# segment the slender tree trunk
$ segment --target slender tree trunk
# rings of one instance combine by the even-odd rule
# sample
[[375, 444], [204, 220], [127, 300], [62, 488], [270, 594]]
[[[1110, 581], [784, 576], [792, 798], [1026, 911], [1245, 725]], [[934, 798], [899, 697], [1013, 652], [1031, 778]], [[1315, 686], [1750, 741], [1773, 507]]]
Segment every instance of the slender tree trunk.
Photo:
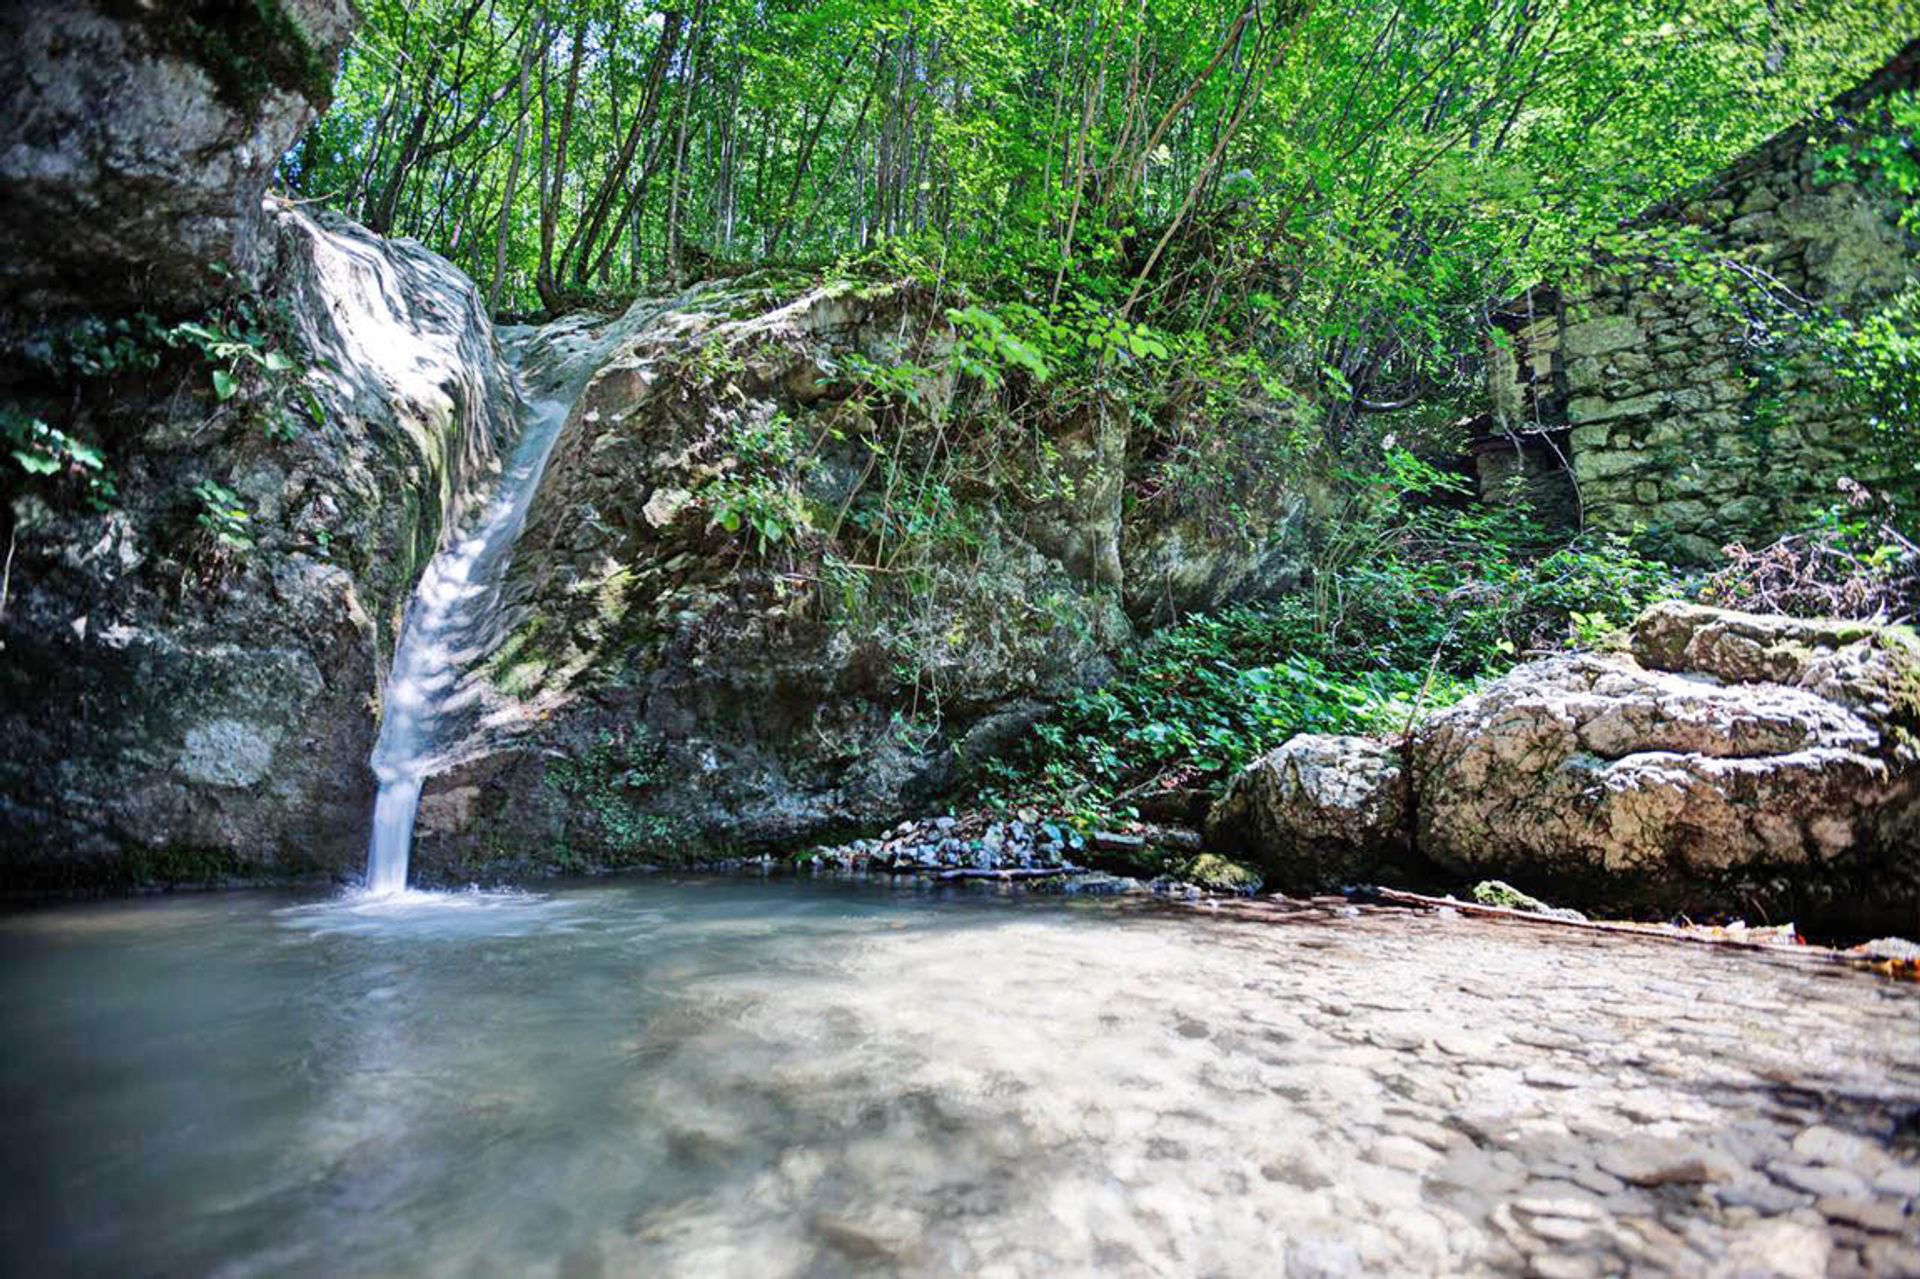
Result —
[[553, 145], [553, 161], [549, 187], [543, 191], [541, 204], [540, 255], [536, 285], [543, 304], [551, 311], [560, 309], [562, 298], [555, 281], [553, 254], [558, 218], [564, 199], [566, 183], [568, 142], [571, 133], [587, 29], [587, 20], [583, 16], [576, 24], [572, 39], [567, 78], [557, 139]]
[[529, 126], [528, 107], [529, 78], [532, 47], [530, 43], [528, 56], [522, 58], [518, 73], [517, 103], [519, 108], [512, 151], [496, 223], [493, 270], [489, 286], [487, 305], [489, 313], [497, 312], [502, 288], [506, 275], [513, 207], [518, 193], [520, 174], [524, 159]]

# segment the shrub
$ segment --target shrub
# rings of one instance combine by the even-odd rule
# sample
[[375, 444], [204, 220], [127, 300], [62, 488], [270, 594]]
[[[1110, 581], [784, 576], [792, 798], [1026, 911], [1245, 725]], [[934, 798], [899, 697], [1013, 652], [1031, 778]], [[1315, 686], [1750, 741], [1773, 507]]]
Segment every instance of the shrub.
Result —
[[1747, 611], [1850, 620], [1910, 621], [1920, 614], [1920, 548], [1895, 528], [1889, 516], [1863, 489], [1851, 485], [1852, 504], [1830, 510], [1817, 527], [1783, 537], [1756, 551], [1736, 543], [1723, 549], [1728, 562], [1708, 578], [1700, 593], [1702, 601]]
[[1236, 607], [1169, 626], [1126, 657], [1114, 681], [1069, 699], [1018, 753], [988, 767], [987, 799], [1060, 805], [1089, 817], [1127, 811], [1129, 798], [1162, 781], [1213, 785], [1297, 732], [1403, 733], [1420, 713], [1448, 703], [1532, 650], [1591, 644], [1656, 600], [1678, 593], [1684, 584], [1667, 565], [1641, 558], [1619, 538], [1544, 547], [1524, 506], [1415, 506], [1414, 498], [1450, 493], [1449, 477], [1403, 455], [1381, 476], [1352, 477], [1344, 521], [1325, 533], [1316, 570], [1324, 577], [1302, 595], [1259, 606]]

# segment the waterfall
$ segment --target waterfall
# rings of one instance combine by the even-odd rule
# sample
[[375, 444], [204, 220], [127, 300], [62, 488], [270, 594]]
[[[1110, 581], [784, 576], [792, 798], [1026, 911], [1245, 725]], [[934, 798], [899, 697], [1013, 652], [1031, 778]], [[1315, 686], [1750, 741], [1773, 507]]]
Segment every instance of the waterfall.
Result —
[[521, 435], [491, 497], [478, 517], [429, 562], [406, 612], [384, 695], [385, 716], [371, 762], [379, 781], [365, 886], [373, 894], [392, 894], [405, 890], [413, 829], [423, 782], [445, 764], [445, 752], [460, 740], [460, 731], [478, 714], [480, 690], [464, 677], [498, 640], [501, 594], [512, 551], [568, 411], [567, 400], [539, 400], [525, 409]]

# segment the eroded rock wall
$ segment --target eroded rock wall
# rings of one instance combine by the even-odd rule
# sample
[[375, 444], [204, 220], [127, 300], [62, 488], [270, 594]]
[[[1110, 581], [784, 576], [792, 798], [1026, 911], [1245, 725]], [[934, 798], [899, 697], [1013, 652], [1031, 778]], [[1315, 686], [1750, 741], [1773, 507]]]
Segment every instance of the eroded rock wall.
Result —
[[[887, 821], [924, 802], [1035, 721], [1044, 701], [1099, 676], [1132, 629], [1120, 605], [1118, 469], [1125, 449], [1082, 418], [1063, 423], [1053, 457], [1079, 477], [1069, 499], [1027, 474], [952, 474], [953, 526], [901, 556], [855, 526], [888, 503], [884, 451], [904, 485], [938, 462], [944, 438], [979, 426], [957, 408], [949, 374], [920, 376], [907, 402], [876, 407], [844, 371], [860, 362], [938, 369], [951, 336], [934, 302], [913, 285], [836, 286], [765, 276], [700, 286], [677, 298], [643, 300], [618, 319], [571, 318], [524, 337], [529, 396], [576, 398], [513, 562], [507, 596], [517, 622], [484, 666], [492, 712], [455, 769], [428, 782], [414, 864], [430, 876], [512, 875], [529, 869], [698, 859]], [[807, 521], [771, 538], [728, 515], [730, 497], [762, 478], [810, 512]], [[787, 442], [763, 457], [751, 441], [772, 432]]]
[[[14, 889], [258, 878], [305, 871], [352, 874], [362, 865], [374, 783], [368, 767], [383, 676], [403, 608], [418, 572], [516, 427], [517, 404], [476, 290], [453, 266], [413, 244], [381, 240], [350, 224], [277, 207], [264, 220], [273, 263], [263, 268], [268, 298], [289, 306], [305, 383], [323, 412], [288, 434], [266, 430], [242, 399], [220, 404], [206, 391], [205, 368], [173, 364], [86, 401], [75, 432], [99, 441], [118, 488], [105, 510], [18, 494], [7, 513], [13, 551], [0, 642], [0, 879]], [[195, 485], [208, 480], [232, 489], [248, 512], [249, 549], [224, 554], [196, 523]]]
[[261, 200], [280, 157], [329, 97], [333, 71], [358, 19], [349, 0], [171, 0], [165, 4], [134, 0], [28, 0], [0, 5], [0, 45], [7, 53], [0, 79], [0, 313], [145, 306], [164, 311], [191, 311], [240, 280], [251, 280], [270, 258], [271, 230], [260, 217]]

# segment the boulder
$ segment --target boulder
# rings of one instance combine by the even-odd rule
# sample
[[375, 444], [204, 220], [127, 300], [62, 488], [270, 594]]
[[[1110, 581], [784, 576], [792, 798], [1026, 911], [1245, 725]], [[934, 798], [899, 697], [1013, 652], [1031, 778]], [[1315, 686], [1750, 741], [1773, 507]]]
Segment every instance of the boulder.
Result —
[[19, 315], [44, 308], [106, 310], [140, 305], [163, 311], [187, 311], [203, 305], [235, 278], [251, 279], [269, 258], [271, 234], [261, 213], [262, 196], [281, 157], [329, 96], [333, 73], [357, 20], [349, 0], [269, 0], [241, 4], [191, 0], [162, 4], [98, 0], [0, 5], [0, 41], [9, 52], [0, 79], [0, 306]]
[[1729, 911], [1843, 926], [1849, 921], [1911, 927], [1920, 901], [1920, 770], [1914, 730], [1920, 698], [1920, 642], [1906, 628], [1811, 622], [1669, 603], [1649, 611], [1634, 625], [1629, 652], [1549, 658], [1524, 664], [1478, 694], [1425, 720], [1412, 742], [1417, 842], [1420, 853], [1455, 873], [1506, 878], [1558, 900], [1599, 907], [1689, 912]]
[[[1132, 630], [1115, 591], [1118, 492], [1104, 475], [1125, 449], [1085, 415], [1062, 423], [1054, 456], [1077, 477], [1068, 501], [1017, 457], [991, 476], [967, 468], [952, 475], [953, 531], [909, 548], [854, 531], [879, 513], [888, 495], [875, 456], [898, 458], [907, 477], [922, 474], [945, 421], [972, 421], [948, 373], [924, 374], [908, 411], [872, 407], [837, 370], [905, 360], [936, 370], [951, 335], [934, 301], [911, 284], [835, 285], [769, 272], [637, 301], [622, 316], [571, 316], [524, 337], [528, 394], [573, 403], [508, 573], [509, 633], [485, 668], [486, 730], [455, 750], [460, 766], [427, 784], [427, 797], [486, 778], [464, 824], [421, 833], [417, 865], [470, 866], [494, 845], [596, 864], [700, 859], [884, 824], [930, 802], [984, 759], [1021, 740], [1044, 704], [1099, 678]], [[786, 522], [771, 536], [752, 523], [754, 501]], [[772, 451], [754, 442], [776, 432], [797, 442]]]
[[1260, 757], [1235, 777], [1208, 817], [1206, 835], [1209, 847], [1245, 856], [1265, 869], [1276, 887], [1294, 892], [1334, 887], [1364, 879], [1407, 848], [1407, 790], [1400, 753], [1395, 746], [1367, 737], [1302, 734]]

